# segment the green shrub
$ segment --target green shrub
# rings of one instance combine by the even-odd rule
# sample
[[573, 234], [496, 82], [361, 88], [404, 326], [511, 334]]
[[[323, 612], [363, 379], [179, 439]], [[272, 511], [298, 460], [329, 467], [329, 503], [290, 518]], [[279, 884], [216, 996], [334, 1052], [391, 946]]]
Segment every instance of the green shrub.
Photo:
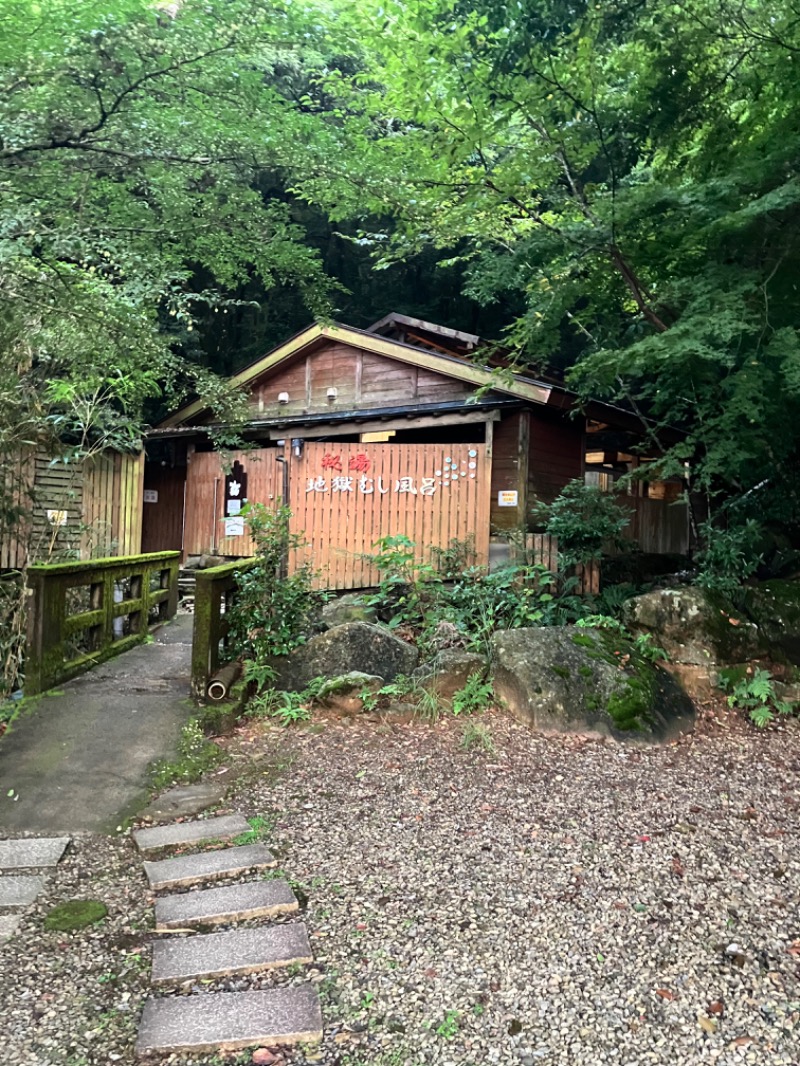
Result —
[[551, 504], [540, 503], [532, 510], [535, 516], [543, 525], [547, 533], [557, 538], [559, 555], [565, 569], [600, 558], [606, 545], [620, 546], [624, 543], [621, 537], [622, 532], [630, 522], [631, 514], [614, 496], [587, 485], [580, 479], [575, 479], [567, 484]]
[[227, 613], [231, 646], [234, 655], [246, 660], [245, 678], [262, 688], [276, 675], [269, 661], [277, 656], [286, 655], [306, 640], [323, 599], [322, 594], [312, 589], [313, 572], [309, 566], [301, 566], [288, 575], [285, 568], [289, 554], [299, 548], [303, 538], [289, 531], [291, 512], [285, 505], [272, 510], [262, 505], [248, 505], [243, 510], [252, 536], [256, 544], [258, 564], [237, 574], [237, 593], [235, 601]]

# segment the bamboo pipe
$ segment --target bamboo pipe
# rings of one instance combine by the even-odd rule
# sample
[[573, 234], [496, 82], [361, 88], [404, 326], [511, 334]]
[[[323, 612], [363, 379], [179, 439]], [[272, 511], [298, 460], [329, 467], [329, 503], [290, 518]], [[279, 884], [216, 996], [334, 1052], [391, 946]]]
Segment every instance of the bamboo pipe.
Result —
[[223, 700], [227, 697], [231, 689], [240, 676], [242, 667], [240, 662], [235, 661], [228, 664], [216, 672], [210, 680], [207, 689], [208, 698], [216, 702]]

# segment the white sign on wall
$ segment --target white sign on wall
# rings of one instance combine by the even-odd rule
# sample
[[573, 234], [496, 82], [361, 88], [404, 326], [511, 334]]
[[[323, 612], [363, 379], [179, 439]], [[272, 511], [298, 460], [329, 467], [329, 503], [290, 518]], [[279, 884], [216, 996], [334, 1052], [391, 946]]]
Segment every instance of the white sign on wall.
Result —
[[503, 507], [514, 507], [518, 506], [518, 491], [514, 490], [502, 490], [498, 492], [498, 506]]
[[53, 526], [63, 526], [67, 524], [68, 518], [68, 512], [65, 510], [47, 510], [47, 516], [49, 523]]
[[244, 517], [230, 517], [225, 519], [224, 524], [224, 537], [244, 536]]
[[150, 489], [145, 489], [143, 494], [143, 498], [145, 503], [158, 503], [158, 491]]

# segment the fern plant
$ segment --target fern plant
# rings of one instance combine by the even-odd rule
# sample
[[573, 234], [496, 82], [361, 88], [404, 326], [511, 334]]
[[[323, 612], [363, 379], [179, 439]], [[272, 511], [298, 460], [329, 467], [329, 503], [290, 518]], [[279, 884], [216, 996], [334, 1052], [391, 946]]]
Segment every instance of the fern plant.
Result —
[[763, 728], [774, 720], [776, 712], [783, 715], [795, 713], [796, 705], [777, 698], [773, 681], [768, 671], [758, 667], [751, 676], [745, 677], [732, 684], [732, 688], [727, 700], [729, 706], [743, 709], [747, 711], [752, 722], [759, 728]]

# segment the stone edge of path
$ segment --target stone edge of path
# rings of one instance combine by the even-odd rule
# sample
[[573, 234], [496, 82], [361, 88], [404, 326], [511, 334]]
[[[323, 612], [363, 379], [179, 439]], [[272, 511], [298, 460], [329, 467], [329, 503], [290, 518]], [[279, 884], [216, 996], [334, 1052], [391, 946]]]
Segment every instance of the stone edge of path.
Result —
[[33, 903], [46, 886], [48, 880], [44, 875], [34, 874], [8, 875], [0, 876], [0, 909], [26, 907]]
[[137, 1058], [158, 1053], [237, 1050], [264, 1045], [317, 1042], [322, 1039], [321, 1005], [315, 988], [302, 985], [264, 991], [205, 993], [189, 996], [148, 999], [145, 1004], [136, 1045]]
[[136, 829], [132, 834], [135, 843], [140, 853], [155, 852], [167, 847], [193, 844], [215, 840], [224, 841], [251, 831], [251, 826], [241, 814], [232, 814], [199, 820]]
[[68, 835], [59, 837], [24, 837], [0, 840], [0, 872], [25, 869], [55, 868], [72, 840]]
[[144, 862], [144, 867], [151, 889], [157, 890], [194, 884], [207, 880], [240, 874], [253, 869], [263, 869], [277, 866], [277, 860], [264, 845], [247, 845], [150, 862]]
[[172, 938], [154, 943], [152, 955], [151, 982], [154, 986], [174, 985], [192, 981], [248, 974], [295, 964], [304, 965], [314, 962], [305, 923], [297, 922], [261, 927], [253, 927], [181, 938]]
[[176, 895], [159, 897], [155, 902], [155, 927], [157, 932], [197, 925], [214, 925], [250, 919], [296, 913], [299, 909], [299, 904], [288, 882], [276, 878], [267, 880], [207, 889], [198, 889]]

